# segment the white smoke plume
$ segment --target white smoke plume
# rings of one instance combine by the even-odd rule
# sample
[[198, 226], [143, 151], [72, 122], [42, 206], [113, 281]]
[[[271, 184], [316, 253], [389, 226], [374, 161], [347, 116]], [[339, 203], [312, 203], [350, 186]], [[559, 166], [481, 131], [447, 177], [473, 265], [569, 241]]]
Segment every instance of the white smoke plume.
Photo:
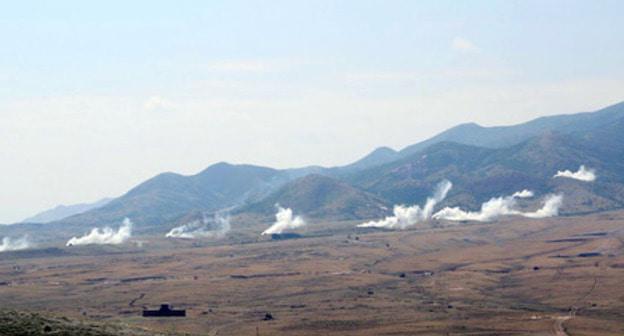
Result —
[[468, 220], [477, 221], [490, 221], [498, 217], [506, 215], [515, 215], [519, 214], [519, 211], [513, 209], [516, 203], [516, 198], [523, 193], [519, 192], [511, 196], [493, 198], [482, 204], [480, 211], [476, 212], [465, 211], [460, 209], [459, 207], [452, 207], [454, 208], [447, 207], [434, 214], [432, 218], [439, 219], [444, 219], [454, 221]]
[[395, 205], [393, 211], [394, 215], [385, 218], [379, 221], [372, 221], [358, 225], [358, 227], [374, 227], [379, 228], [402, 229], [430, 219], [431, 219], [433, 211], [437, 203], [441, 202], [445, 198], [452, 187], [452, 183], [448, 180], [444, 180], [437, 185], [437, 186], [433, 196], [428, 198], [423, 208], [418, 205], [414, 205], [409, 207], [402, 205]]
[[545, 202], [542, 208], [534, 212], [523, 212], [515, 209], [517, 198], [529, 198], [534, 196], [533, 192], [526, 189], [520, 192], [517, 192], [510, 196], [493, 198], [482, 204], [480, 211], [476, 212], [465, 211], [457, 207], [450, 208], [450, 207], [445, 208], [433, 215], [433, 218], [454, 221], [475, 221], [488, 222], [496, 219], [502, 216], [516, 215], [531, 218], [541, 218], [557, 216], [560, 205], [561, 206], [563, 199], [562, 195], [550, 195], [546, 197]]
[[0, 252], [11, 251], [21, 250], [29, 248], [31, 245], [29, 241], [27, 236], [23, 236], [23, 237], [16, 239], [12, 239], [9, 237], [5, 237], [2, 239], [2, 243], [0, 245]]
[[577, 172], [573, 172], [569, 170], [562, 171], [558, 171], [553, 177], [554, 178], [560, 177], [574, 179], [586, 182], [591, 182], [596, 180], [596, 174], [594, 169], [588, 169], [582, 164]]
[[262, 231], [262, 235], [273, 234], [279, 234], [286, 230], [290, 230], [294, 229], [299, 228], [306, 225], [304, 219], [300, 216], [293, 216], [292, 209], [288, 208], [283, 208], [276, 204], [278, 211], [275, 216], [276, 220], [274, 224], [263, 232]]
[[525, 189], [523, 191], [517, 192], [512, 195], [512, 197], [517, 198], [530, 198], [534, 196], [534, 194], [532, 191]]
[[522, 216], [530, 218], [541, 218], [554, 217], [559, 215], [559, 209], [563, 203], [563, 195], [559, 194], [560, 195], [550, 195], [546, 197], [543, 207], [534, 212], [523, 213]]
[[172, 229], [166, 234], [166, 237], [171, 238], [193, 239], [198, 238], [223, 238], [230, 230], [230, 220], [228, 216], [223, 216], [216, 213], [212, 219], [208, 217], [204, 214], [202, 220], [197, 220]]
[[132, 223], [129, 218], [125, 218], [122, 224], [117, 231], [109, 227], [106, 227], [102, 229], [97, 228], [93, 228], [90, 233], [80, 237], [72, 237], [65, 246], [98, 244], [101, 245], [115, 245], [124, 243], [131, 237]]

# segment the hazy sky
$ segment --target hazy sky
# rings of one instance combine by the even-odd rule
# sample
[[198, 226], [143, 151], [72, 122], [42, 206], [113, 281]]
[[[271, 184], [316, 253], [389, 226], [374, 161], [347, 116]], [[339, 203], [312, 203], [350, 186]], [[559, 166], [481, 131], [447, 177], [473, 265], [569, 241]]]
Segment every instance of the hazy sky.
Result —
[[286, 167], [347, 164], [382, 144], [399, 149], [459, 123], [473, 121], [485, 125], [513, 124], [543, 115], [594, 110], [624, 99], [624, 1], [360, 1], [145, 1], [99, 1], [100, 5], [59, 1], [3, 2], [0, 17], [0, 222], [11, 223], [55, 205], [91, 201], [107, 196], [118, 196], [143, 180], [164, 171], [191, 174], [219, 161]]

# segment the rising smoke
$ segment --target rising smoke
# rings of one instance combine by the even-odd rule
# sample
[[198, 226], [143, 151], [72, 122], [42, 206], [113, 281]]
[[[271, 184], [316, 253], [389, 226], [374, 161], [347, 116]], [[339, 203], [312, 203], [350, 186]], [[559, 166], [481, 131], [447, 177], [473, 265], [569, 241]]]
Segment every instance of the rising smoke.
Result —
[[284, 231], [299, 228], [306, 225], [304, 219], [300, 216], [293, 216], [292, 209], [288, 208], [283, 208], [276, 204], [278, 211], [275, 216], [277, 221], [270, 227], [263, 232], [262, 231], [262, 235], [273, 234], [280, 234]]
[[452, 183], [448, 180], [444, 180], [437, 185], [437, 186], [433, 196], [428, 198], [423, 208], [418, 205], [414, 205], [409, 207], [402, 205], [395, 205], [393, 211], [394, 215], [385, 218], [379, 221], [372, 221], [358, 225], [358, 227], [374, 227], [379, 228], [402, 229], [430, 219], [431, 219], [435, 206], [445, 198], [452, 187]]
[[513, 215], [522, 216], [530, 218], [541, 218], [557, 216], [558, 212], [563, 200], [562, 195], [550, 195], [546, 197], [543, 207], [534, 212], [525, 212], [515, 209], [516, 205], [516, 200], [520, 198], [528, 198], [533, 197], [534, 193], [526, 189], [520, 192], [517, 192], [510, 196], [493, 198], [482, 204], [480, 211], [476, 212], [465, 211], [457, 207], [450, 208], [450, 207], [445, 208], [433, 215], [433, 218], [454, 221], [475, 221], [488, 222], [496, 219], [502, 216], [508, 216]]
[[202, 220], [197, 220], [172, 229], [166, 235], [166, 237], [173, 238], [182, 238], [186, 239], [203, 238], [221, 238], [225, 236], [230, 229], [230, 221], [229, 216], [224, 216], [217, 213], [214, 218], [210, 218], [204, 214]]
[[559, 215], [559, 209], [563, 202], [563, 195], [548, 195], [545, 200], [543, 207], [534, 212], [523, 213], [522, 216], [530, 218], [541, 218], [554, 217]]
[[95, 244], [104, 245], [115, 245], [124, 243], [132, 236], [132, 223], [129, 218], [125, 218], [122, 224], [117, 231], [109, 227], [106, 227], [102, 229], [97, 228], [93, 228], [90, 233], [81, 237], [73, 237], [67, 242], [66, 246]]
[[512, 197], [517, 198], [530, 198], [534, 196], [534, 194], [532, 191], [525, 189], [523, 191], [517, 192], [512, 195]]
[[9, 237], [5, 237], [2, 239], [2, 243], [0, 245], [0, 252], [11, 251], [21, 250], [29, 248], [31, 245], [29, 241], [27, 236], [23, 236], [23, 237], [16, 239], [12, 239]]
[[590, 182], [595, 181], [596, 177], [595, 169], [588, 169], [582, 164], [577, 171], [573, 172], [569, 170], [562, 171], [558, 171], [553, 177], [554, 178], [560, 177], [574, 179], [586, 182]]

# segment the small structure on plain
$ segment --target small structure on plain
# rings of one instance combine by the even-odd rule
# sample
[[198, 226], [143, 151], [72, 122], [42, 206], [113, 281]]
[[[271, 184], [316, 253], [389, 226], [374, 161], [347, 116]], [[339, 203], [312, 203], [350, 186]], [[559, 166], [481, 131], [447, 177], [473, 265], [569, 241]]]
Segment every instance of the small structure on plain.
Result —
[[185, 317], [186, 315], [186, 311], [184, 310], [173, 310], [169, 304], [162, 304], [158, 310], [144, 310], [143, 313], [143, 317]]

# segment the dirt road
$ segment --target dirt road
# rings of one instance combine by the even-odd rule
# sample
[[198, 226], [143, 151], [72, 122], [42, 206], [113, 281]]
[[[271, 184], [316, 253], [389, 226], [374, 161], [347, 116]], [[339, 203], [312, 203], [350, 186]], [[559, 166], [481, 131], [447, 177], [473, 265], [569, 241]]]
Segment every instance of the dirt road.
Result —
[[564, 322], [571, 319], [575, 316], [576, 312], [576, 308], [572, 307], [568, 315], [554, 317], [554, 321], [552, 329], [552, 334], [556, 336], [569, 336], [569, 335], [566, 331], [564, 326]]

